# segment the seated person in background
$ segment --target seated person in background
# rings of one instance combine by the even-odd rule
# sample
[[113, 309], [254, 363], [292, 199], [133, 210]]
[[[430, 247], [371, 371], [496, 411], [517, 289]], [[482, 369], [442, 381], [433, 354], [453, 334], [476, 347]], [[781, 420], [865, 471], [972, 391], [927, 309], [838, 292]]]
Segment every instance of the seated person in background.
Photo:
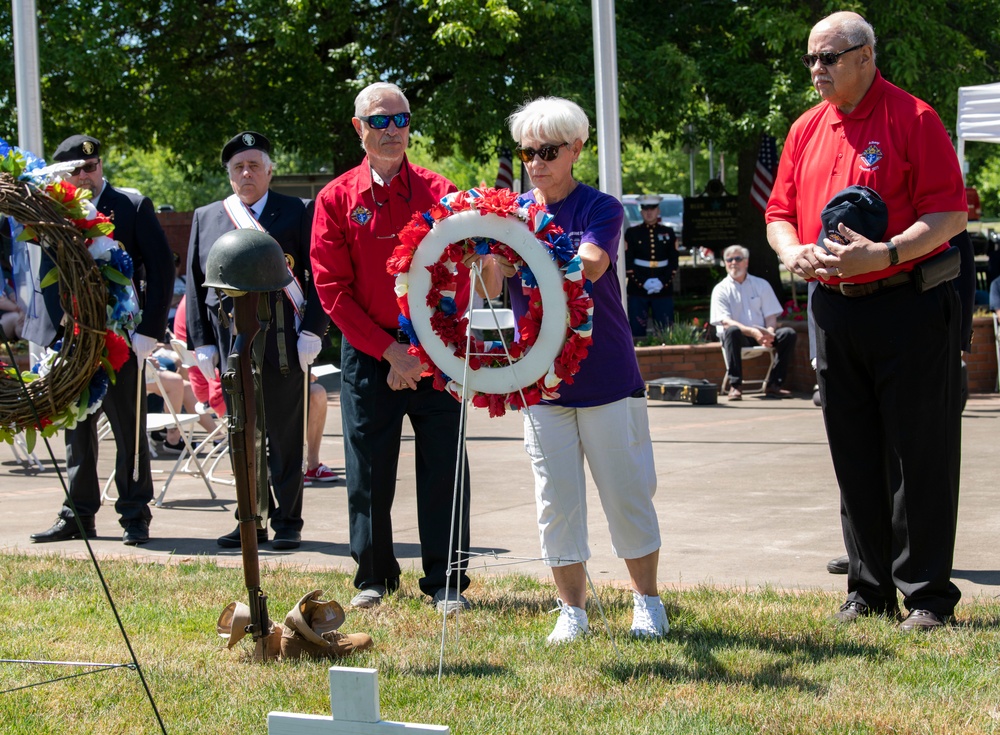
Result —
[[793, 352], [797, 335], [793, 329], [786, 327], [777, 330], [777, 316], [781, 314], [782, 308], [771, 286], [766, 280], [748, 274], [749, 250], [739, 245], [732, 245], [723, 252], [728, 276], [714, 287], [711, 300], [710, 321], [717, 329], [725, 351], [731, 385], [728, 395], [730, 401], [742, 399], [742, 348], [759, 345], [775, 348], [777, 357], [765, 391], [765, 396], [778, 398], [787, 397], [791, 393], [782, 387]]
[[[199, 369], [188, 369], [182, 366], [181, 374], [186, 376], [198, 401], [211, 409], [220, 417], [225, 416], [226, 410], [221, 383], [218, 370], [215, 371], [215, 376], [210, 382]], [[180, 299], [177, 306], [175, 318], [174, 338], [183, 344], [188, 344], [186, 328], [186, 295]]]
[[6, 281], [3, 285], [3, 293], [0, 293], [0, 329], [7, 339], [13, 341], [20, 339], [24, 323], [25, 314], [17, 302], [13, 291], [8, 288]]
[[1000, 276], [991, 282], [989, 294], [989, 307], [991, 311], [998, 316], [1000, 316]]
[[[317, 382], [315, 376], [311, 376], [309, 397], [306, 447], [307, 469], [303, 481], [308, 484], [319, 482], [334, 482], [339, 479], [336, 473], [319, 460], [319, 452], [327, 415], [327, 393], [325, 388]], [[220, 416], [224, 416], [226, 411], [218, 369], [214, 380], [208, 381], [199, 369], [188, 369], [181, 367], [182, 373], [186, 372], [192, 389], [198, 401], [208, 406]], [[180, 299], [175, 320], [175, 338], [186, 345], [186, 296]], [[169, 435], [164, 445], [166, 449], [170, 439]]]
[[[156, 368], [148, 363], [146, 367], [147, 375], [146, 389], [149, 394], [166, 397], [175, 413], [194, 413], [198, 402], [190, 383], [179, 374], [163, 367], [158, 368], [158, 376], [163, 387], [162, 394], [158, 385], [147, 372]], [[161, 442], [163, 452], [167, 454], [179, 455], [184, 449], [185, 444], [179, 428], [171, 427], [164, 430], [163, 434], [151, 433], [152, 438]], [[216, 426], [215, 419], [208, 413], [201, 413], [198, 422], [207, 433], [213, 431]]]
[[319, 460], [319, 452], [326, 420], [328, 404], [327, 390], [317, 380], [316, 376], [310, 375], [311, 381], [309, 395], [306, 440], [306, 463], [307, 467], [304, 477], [304, 484], [334, 482], [339, 479], [336, 473]]

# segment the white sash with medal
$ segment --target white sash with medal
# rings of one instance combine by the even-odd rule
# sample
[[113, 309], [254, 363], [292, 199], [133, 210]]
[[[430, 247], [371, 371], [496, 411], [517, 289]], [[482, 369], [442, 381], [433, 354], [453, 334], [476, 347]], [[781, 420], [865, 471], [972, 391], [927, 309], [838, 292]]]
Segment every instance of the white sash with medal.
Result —
[[[231, 221], [237, 229], [255, 229], [262, 232], [266, 232], [248, 207], [234, 193], [223, 201], [224, 208]], [[295, 329], [299, 331], [304, 314], [306, 298], [301, 285], [295, 276], [292, 268], [288, 265], [288, 271], [292, 281], [283, 289], [293, 307], [295, 318]]]

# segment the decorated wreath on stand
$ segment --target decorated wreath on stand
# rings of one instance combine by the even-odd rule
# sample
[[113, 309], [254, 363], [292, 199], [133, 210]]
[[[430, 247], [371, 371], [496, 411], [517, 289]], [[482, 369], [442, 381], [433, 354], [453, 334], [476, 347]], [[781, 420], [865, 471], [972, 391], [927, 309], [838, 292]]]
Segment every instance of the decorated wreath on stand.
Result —
[[[38, 286], [39, 290], [58, 282], [63, 313], [63, 337], [28, 371], [20, 372], [0, 357], [0, 439], [11, 443], [15, 435], [23, 432], [30, 452], [39, 431], [46, 438], [62, 428], [73, 428], [79, 420], [97, 412], [117, 371], [129, 357], [128, 331], [134, 330], [141, 317], [131, 280], [133, 267], [130, 256], [113, 240], [113, 223], [93, 207], [88, 189], [79, 189], [58, 177], [69, 169], [60, 163], [47, 168], [39, 158], [0, 139], [0, 213], [13, 219], [12, 235], [19, 241], [37, 243], [54, 265]], [[40, 302], [34, 308], [45, 309]]]
[[[450, 194], [425, 213], [415, 215], [399, 234], [400, 243], [386, 264], [388, 272], [396, 275], [396, 296], [401, 311], [400, 328], [410, 337], [410, 353], [432, 368], [435, 387], [462, 399], [464, 387], [474, 406], [488, 408], [491, 417], [557, 397], [560, 383], [571, 384], [592, 343], [593, 303], [580, 260], [571, 241], [542, 206], [504, 189], [479, 188]], [[501, 255], [515, 265], [528, 300], [528, 308], [517, 324], [518, 340], [509, 344], [502, 341], [481, 341], [468, 335], [469, 317], [457, 310], [458, 267], [470, 253]]]

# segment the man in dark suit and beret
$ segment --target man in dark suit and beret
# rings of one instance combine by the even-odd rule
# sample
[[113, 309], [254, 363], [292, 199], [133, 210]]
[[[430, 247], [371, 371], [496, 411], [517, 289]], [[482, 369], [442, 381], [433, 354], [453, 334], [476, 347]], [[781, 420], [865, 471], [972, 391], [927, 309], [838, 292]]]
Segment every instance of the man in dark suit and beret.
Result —
[[[271, 293], [273, 322], [267, 332], [262, 377], [268, 464], [272, 494], [269, 512], [275, 549], [294, 549], [300, 545], [302, 526], [304, 380], [309, 367], [321, 349], [321, 337], [330, 323], [317, 298], [311, 275], [310, 254], [312, 206], [300, 199], [269, 190], [273, 170], [268, 139], [256, 131], [243, 131], [230, 140], [222, 149], [222, 163], [226, 166], [234, 195], [195, 210], [189, 244], [187, 267], [187, 316], [188, 338], [198, 357], [199, 369], [210, 379], [215, 377], [217, 364], [223, 369], [231, 348], [231, 332], [219, 317], [220, 308], [229, 314], [233, 308], [231, 299], [204, 286], [208, 255], [214, 242], [224, 233], [241, 228], [263, 229], [280, 244], [295, 281], [281, 293]], [[239, 528], [217, 540], [225, 548], [240, 548]], [[258, 543], [267, 542], [267, 528], [258, 528]]]
[[[96, 537], [95, 516], [100, 506], [101, 489], [97, 471], [98, 448], [97, 425], [102, 411], [108, 417], [116, 444], [115, 482], [118, 495], [115, 505], [123, 530], [123, 542], [127, 545], [145, 544], [149, 539], [150, 503], [153, 494], [147, 441], [144, 386], [139, 384], [142, 373], [141, 366], [164, 334], [172, 295], [174, 272], [171, 251], [150, 199], [135, 192], [115, 189], [104, 178], [100, 141], [87, 135], [73, 135], [62, 142], [52, 155], [56, 162], [80, 162], [67, 178], [75, 187], [89, 189], [96, 209], [110, 218], [114, 225], [114, 237], [128, 253], [134, 264], [134, 282], [142, 311], [138, 330], [130, 337], [133, 359], [126, 362], [117, 373], [115, 383], [110, 385], [100, 411], [77, 424], [76, 428], [65, 432], [69, 492], [87, 538]], [[31, 536], [35, 543], [62, 541], [81, 536], [69, 503], [63, 505], [56, 522], [49, 530]], [[59, 289], [57, 285], [46, 288], [45, 302], [53, 326], [61, 322], [57, 298], [48, 297]], [[56, 326], [39, 343], [50, 344], [58, 338]], [[136, 459], [136, 431], [138, 435], [138, 472], [133, 472]]]

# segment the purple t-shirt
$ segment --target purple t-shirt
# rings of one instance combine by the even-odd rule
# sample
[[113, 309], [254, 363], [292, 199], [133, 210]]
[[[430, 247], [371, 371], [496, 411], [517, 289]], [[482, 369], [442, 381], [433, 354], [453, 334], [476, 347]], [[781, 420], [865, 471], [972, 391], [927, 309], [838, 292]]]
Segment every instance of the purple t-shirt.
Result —
[[[559, 399], [545, 402], [570, 407], [600, 406], [629, 396], [645, 387], [639, 371], [628, 320], [623, 306], [617, 268], [623, 208], [618, 200], [591, 187], [579, 183], [565, 200], [547, 205], [547, 211], [555, 214], [554, 223], [562, 227], [576, 248], [584, 241], [596, 244], [608, 253], [611, 265], [592, 287], [594, 314], [593, 341], [572, 385], [564, 381], [558, 387]], [[527, 303], [519, 277], [515, 275], [508, 281], [511, 305], [518, 321], [526, 311]], [[524, 197], [534, 202], [533, 193], [529, 192]]]

